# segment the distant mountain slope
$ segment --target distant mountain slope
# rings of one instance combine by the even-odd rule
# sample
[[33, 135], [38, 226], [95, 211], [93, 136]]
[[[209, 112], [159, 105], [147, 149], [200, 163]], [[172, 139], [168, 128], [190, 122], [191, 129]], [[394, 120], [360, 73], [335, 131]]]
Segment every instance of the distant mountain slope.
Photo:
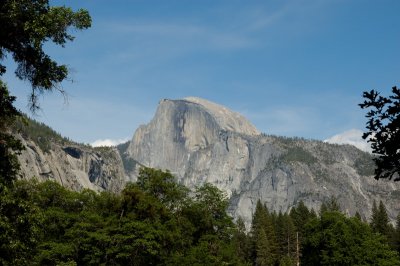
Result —
[[357, 210], [365, 219], [369, 217], [373, 200], [383, 200], [393, 221], [400, 210], [400, 183], [377, 181], [372, 177], [374, 167], [372, 155], [349, 145], [330, 144], [319, 141], [271, 136], [259, 133], [255, 127], [242, 116], [222, 106], [197, 98], [190, 98], [182, 100], [162, 100], [152, 121], [138, 128], [131, 141], [114, 148], [94, 148], [68, 140], [47, 126], [28, 119], [28, 124], [18, 122], [14, 129], [15, 133], [27, 149], [19, 156], [23, 178], [36, 178], [40, 180], [53, 179], [67, 187], [76, 190], [88, 188], [98, 191], [105, 190], [120, 191], [127, 181], [135, 181], [140, 167], [145, 166], [170, 170], [180, 181], [191, 189], [208, 181], [223, 190], [231, 197], [229, 212], [236, 217], [241, 216], [249, 224], [258, 198], [270, 208], [279, 211], [286, 211], [303, 199], [307, 206], [317, 210], [322, 202], [332, 197], [336, 197], [345, 212], [352, 216]]
[[[373, 200], [383, 200], [392, 218], [400, 212], [400, 184], [374, 180], [372, 176], [374, 167], [371, 155], [349, 145], [337, 145], [316, 141], [293, 138], [286, 138], [259, 134], [257, 130], [249, 121], [224, 107], [198, 98], [189, 98], [181, 100], [161, 100], [155, 115], [149, 124], [140, 127], [135, 133], [129, 145], [124, 153], [126, 158], [149, 167], [167, 169], [176, 175], [179, 181], [191, 188], [210, 181], [231, 196], [230, 212], [235, 216], [241, 216], [249, 223], [258, 198], [266, 203], [268, 207], [277, 211], [286, 211], [301, 200], [314, 209], [318, 209], [321, 203], [331, 197], [336, 197], [346, 212], [352, 215], [358, 210], [364, 218], [369, 217]], [[239, 121], [232, 121], [236, 116]], [[129, 175], [134, 179], [135, 173]]]
[[95, 148], [85, 145], [76, 143], [68, 139], [63, 137], [47, 126], [25, 117], [23, 121], [19, 119], [13, 129], [17, 137], [24, 145], [25, 149], [19, 157], [22, 177], [28, 179], [35, 178], [39, 180], [53, 179], [68, 188], [79, 190], [86, 188], [92, 189], [98, 191], [105, 190], [120, 191], [125, 184], [125, 176], [121, 158], [116, 148], [105, 147]]

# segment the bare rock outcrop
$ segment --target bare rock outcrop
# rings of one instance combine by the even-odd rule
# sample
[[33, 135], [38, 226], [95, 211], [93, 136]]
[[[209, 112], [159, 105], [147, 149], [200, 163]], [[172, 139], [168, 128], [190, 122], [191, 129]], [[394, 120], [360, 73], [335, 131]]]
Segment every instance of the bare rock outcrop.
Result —
[[[224, 107], [199, 98], [187, 98], [182, 100], [161, 100], [155, 115], [149, 124], [141, 126], [135, 133], [125, 153], [132, 160], [145, 166], [170, 170], [183, 185], [193, 188], [206, 182], [212, 183], [227, 193], [230, 198], [230, 213], [236, 217], [241, 216], [249, 225], [257, 200], [260, 200], [273, 210], [285, 212], [301, 200], [317, 211], [322, 202], [332, 197], [337, 198], [344, 211], [352, 216], [357, 210], [365, 219], [369, 218], [373, 200], [383, 200], [392, 219], [400, 212], [400, 184], [374, 180], [372, 176], [373, 167], [372, 156], [352, 146], [328, 144], [318, 141], [262, 135], [249, 121], [242, 116]], [[130, 173], [131, 180], [135, 180], [135, 173]]]
[[28, 179], [35, 178], [40, 181], [49, 180], [54, 180], [66, 187], [78, 191], [86, 188], [98, 191], [108, 190], [117, 192], [121, 190], [125, 184], [125, 176], [120, 155], [116, 149], [107, 147], [95, 148], [70, 142], [63, 144], [52, 142], [49, 148], [44, 150], [34, 141], [30, 139], [24, 138], [20, 135], [16, 135], [21, 141], [25, 149], [19, 157], [21, 169], [20, 173], [22, 177]]

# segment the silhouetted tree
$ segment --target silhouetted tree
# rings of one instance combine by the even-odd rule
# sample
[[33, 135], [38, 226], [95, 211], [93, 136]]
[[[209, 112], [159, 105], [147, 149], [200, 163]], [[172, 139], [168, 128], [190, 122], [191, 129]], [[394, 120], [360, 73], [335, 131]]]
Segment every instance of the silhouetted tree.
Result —
[[375, 175], [375, 179], [384, 178], [392, 179], [396, 181], [400, 180], [400, 126], [400, 90], [396, 87], [392, 87], [392, 94], [388, 97], [381, 96], [377, 91], [373, 90], [362, 93], [365, 100], [362, 104], [359, 104], [362, 109], [370, 109], [366, 115], [367, 120], [366, 127], [368, 131], [363, 134], [363, 138], [368, 140], [371, 144], [372, 149], [374, 154], [379, 155], [374, 160], [376, 164]]
[[[63, 91], [59, 85], [68, 75], [68, 70], [66, 65], [60, 65], [49, 56], [43, 49], [44, 43], [50, 41], [54, 44], [64, 46], [66, 42], [74, 39], [69, 30], [72, 28], [80, 30], [85, 29], [91, 26], [91, 18], [86, 10], [81, 9], [74, 13], [71, 8], [63, 6], [50, 6], [48, 0], [1, 0], [0, 5], [0, 60], [3, 60], [7, 54], [11, 54], [14, 60], [17, 64], [16, 75], [19, 79], [28, 81], [32, 86], [30, 97], [30, 102], [32, 110], [38, 109], [37, 96], [43, 91], [57, 89]], [[0, 76], [6, 72], [6, 67], [0, 63]]]
[[15, 179], [16, 179], [19, 168], [19, 164], [17, 158], [15, 154], [21, 151], [23, 147], [20, 141], [10, 134], [9, 129], [14, 122], [16, 118], [21, 115], [13, 105], [13, 101], [14, 103], [16, 97], [10, 96], [5, 84], [0, 80], [0, 192], [2, 192], [6, 187], [10, 187]]

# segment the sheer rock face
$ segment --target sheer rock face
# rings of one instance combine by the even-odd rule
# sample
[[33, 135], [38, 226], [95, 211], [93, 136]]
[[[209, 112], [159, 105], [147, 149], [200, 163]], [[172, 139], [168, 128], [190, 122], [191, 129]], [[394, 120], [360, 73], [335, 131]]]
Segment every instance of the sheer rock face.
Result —
[[[231, 130], [238, 134], [242, 133], [250, 136], [259, 134], [255, 127], [238, 114], [218, 105], [196, 98], [189, 98], [186, 100], [163, 100], [161, 101], [154, 118], [148, 125], [139, 127], [134, 136], [128, 149], [130, 156], [145, 166], [162, 168], [170, 170], [177, 175], [182, 177], [186, 174], [185, 165], [193, 163], [200, 163], [200, 165], [194, 167], [194, 169], [214, 167], [220, 167], [220, 164], [215, 165], [211, 165], [212, 160], [210, 147], [217, 143], [222, 145], [216, 146], [213, 155], [218, 157], [226, 155], [225, 150], [229, 150], [229, 137]], [[243, 150], [236, 153], [226, 153], [235, 159], [243, 156], [246, 151], [245, 143], [243, 143]], [[199, 158], [190, 158], [194, 156]]]
[[[209, 182], [224, 190], [230, 198], [230, 213], [236, 217], [240, 216], [249, 224], [258, 198], [271, 209], [285, 212], [302, 200], [310, 207], [318, 210], [321, 203], [333, 196], [337, 198], [344, 211], [351, 215], [358, 211], [365, 218], [369, 218], [373, 200], [383, 200], [392, 219], [400, 212], [400, 184], [374, 180], [368, 170], [373, 163], [370, 155], [348, 145], [341, 146], [315, 141], [268, 136], [259, 133], [253, 125], [240, 115], [221, 106], [199, 98], [188, 98], [181, 100], [162, 100], [152, 121], [148, 124], [140, 127], [135, 133], [125, 153], [132, 159], [142, 165], [171, 171], [181, 183], [191, 188]], [[135, 181], [135, 173], [130, 173], [130, 179]]]
[[18, 136], [25, 148], [21, 155], [18, 156], [21, 167], [21, 176], [28, 179], [35, 178], [40, 181], [49, 180], [54, 180], [66, 187], [78, 191], [86, 188], [98, 191], [108, 190], [117, 192], [121, 190], [125, 183], [125, 176], [120, 155], [115, 148], [106, 148], [94, 149], [87, 146], [69, 143], [67, 146], [54, 143], [51, 144], [51, 148], [46, 152], [41, 149], [34, 141]]

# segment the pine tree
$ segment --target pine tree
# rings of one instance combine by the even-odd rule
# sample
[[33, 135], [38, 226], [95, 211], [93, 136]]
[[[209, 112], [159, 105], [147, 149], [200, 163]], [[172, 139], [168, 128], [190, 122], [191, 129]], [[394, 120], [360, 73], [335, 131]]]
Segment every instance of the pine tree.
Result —
[[379, 207], [377, 207], [376, 203], [374, 200], [372, 209], [371, 228], [372, 228], [374, 232], [379, 233], [385, 236], [388, 236], [390, 231], [389, 220], [386, 208], [382, 201], [379, 202]]
[[245, 225], [243, 219], [239, 217], [236, 222], [237, 229], [234, 234], [232, 239], [236, 254], [240, 258], [244, 261], [249, 261], [251, 258], [251, 243], [249, 238], [247, 234], [246, 235], [246, 230]]
[[275, 230], [272, 220], [272, 217], [269, 212], [267, 207], [258, 200], [256, 207], [255, 214], [254, 212], [251, 233], [251, 237], [253, 244], [253, 250], [252, 254], [253, 260], [256, 265], [273, 265], [277, 262], [278, 256], [278, 248]]
[[286, 213], [285, 214], [279, 213], [276, 225], [276, 230], [279, 247], [279, 257], [280, 255], [279, 261], [287, 261], [287, 259], [294, 261], [296, 257], [296, 229], [293, 222], [291, 217]]
[[319, 213], [321, 217], [325, 212], [327, 212], [328, 211], [327, 206], [325, 202], [321, 202], [323, 203], [321, 204]]
[[311, 216], [311, 212], [309, 210], [305, 205], [303, 201], [300, 201], [297, 205], [296, 207], [292, 208], [292, 210], [290, 212], [290, 218], [291, 216], [293, 222], [296, 227], [296, 229], [302, 233], [304, 229], [305, 224], [309, 221]]
[[303, 243], [303, 250], [302, 265], [396, 265], [400, 265], [398, 254], [391, 250], [381, 235], [372, 232], [371, 228], [366, 224], [355, 218], [348, 218], [344, 215], [338, 212], [326, 212], [320, 217], [312, 220], [307, 226], [307, 232], [305, 240]]
[[271, 252], [272, 253], [267, 236], [264, 229], [260, 227], [257, 231], [258, 234], [255, 238], [256, 264], [258, 266], [262, 266], [273, 265], [271, 260], [272, 258]]
[[274, 222], [274, 226], [276, 234], [277, 241], [278, 247], [278, 252], [279, 258], [283, 257], [285, 254], [285, 246], [286, 242], [285, 229], [285, 223], [282, 212], [280, 210]]
[[380, 201], [378, 209], [379, 211], [379, 218], [381, 226], [380, 231], [383, 235], [388, 235], [388, 234], [390, 230], [389, 218], [387, 212], [386, 206], [384, 205], [382, 201]]

